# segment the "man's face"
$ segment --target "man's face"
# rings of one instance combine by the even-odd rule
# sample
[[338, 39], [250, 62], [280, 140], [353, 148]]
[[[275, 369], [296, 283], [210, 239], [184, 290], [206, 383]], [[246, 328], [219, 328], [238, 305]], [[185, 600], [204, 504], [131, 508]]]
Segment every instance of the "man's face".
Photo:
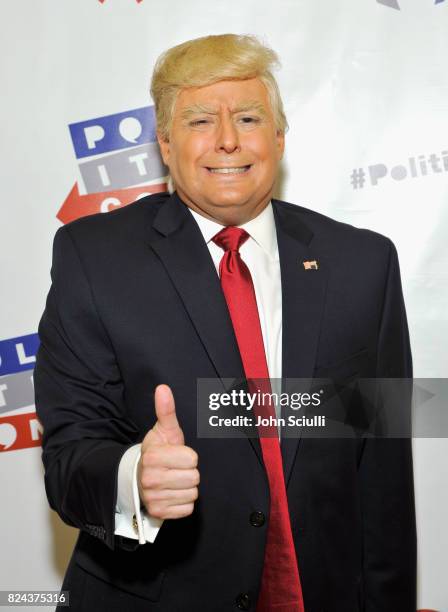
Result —
[[266, 88], [260, 80], [255, 78], [241, 81], [221, 81], [208, 86], [181, 90], [176, 101], [173, 119], [168, 142], [158, 138], [164, 162], [168, 165], [179, 196], [193, 210], [224, 225], [239, 225], [257, 216], [265, 207], [271, 199], [278, 167], [284, 148], [284, 135], [277, 131]]

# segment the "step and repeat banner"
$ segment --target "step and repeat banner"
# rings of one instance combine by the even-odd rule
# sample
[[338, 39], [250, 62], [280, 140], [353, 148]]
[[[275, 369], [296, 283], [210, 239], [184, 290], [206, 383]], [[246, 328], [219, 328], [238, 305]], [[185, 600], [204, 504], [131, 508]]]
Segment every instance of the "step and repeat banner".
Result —
[[[82, 216], [100, 212], [105, 214], [146, 194], [166, 190], [167, 176], [157, 148], [153, 103], [149, 95], [149, 81], [156, 57], [167, 48], [194, 37], [227, 32], [255, 34], [277, 51], [283, 65], [277, 74], [290, 126], [277, 196], [359, 227], [369, 228], [391, 237], [398, 248], [414, 358], [414, 375], [419, 378], [445, 378], [448, 371], [448, 72], [448, 0], [341, 0], [337, 2], [241, 0], [212, 3], [201, 0], [156, 3], [150, 0], [6, 0], [1, 4], [2, 168], [0, 222], [1, 298], [0, 305], [0, 461], [1, 513], [0, 542], [0, 589], [58, 590], [77, 534], [49, 509], [44, 492], [40, 450], [42, 432], [33, 407], [33, 370], [38, 343], [37, 328], [49, 286], [52, 238], [58, 227]], [[448, 514], [448, 443], [442, 430], [439, 438], [414, 439], [416, 499], [419, 545], [419, 608], [448, 612], [448, 541], [446, 521]]]

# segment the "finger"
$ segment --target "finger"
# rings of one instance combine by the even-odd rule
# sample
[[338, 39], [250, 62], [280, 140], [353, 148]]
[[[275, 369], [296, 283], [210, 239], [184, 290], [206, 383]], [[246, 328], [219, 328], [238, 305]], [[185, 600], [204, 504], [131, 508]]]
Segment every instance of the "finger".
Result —
[[153, 469], [151, 470], [143, 471], [140, 480], [141, 486], [144, 491], [149, 490], [183, 490], [199, 486], [200, 478], [199, 472], [197, 469], [187, 470], [167, 470]]
[[149, 514], [155, 518], [166, 519], [173, 519], [182, 518], [191, 515], [194, 509], [194, 502], [187, 504], [165, 507], [163, 504], [159, 505], [151, 505], [151, 511], [147, 508]]
[[163, 503], [167, 506], [180, 505], [193, 502], [198, 498], [198, 488], [196, 487], [185, 489], [166, 489], [160, 490], [148, 489], [144, 491], [143, 501], [147, 507], [151, 503]]
[[189, 469], [196, 468], [198, 464], [198, 456], [194, 449], [184, 445], [171, 445], [167, 444], [154, 447], [149, 446], [142, 452], [141, 463], [144, 468], [161, 468], [184, 469]]
[[172, 392], [168, 385], [162, 384], [156, 387], [155, 394], [155, 411], [157, 419], [155, 429], [165, 437], [167, 442], [171, 444], [184, 444], [184, 438], [182, 430], [177, 419], [175, 404]]

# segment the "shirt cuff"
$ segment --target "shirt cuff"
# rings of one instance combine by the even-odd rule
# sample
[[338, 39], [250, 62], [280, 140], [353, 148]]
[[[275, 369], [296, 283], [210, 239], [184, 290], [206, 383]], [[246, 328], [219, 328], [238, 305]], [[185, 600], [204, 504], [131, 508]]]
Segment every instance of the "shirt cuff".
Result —
[[147, 542], [153, 543], [164, 520], [149, 516], [145, 509], [141, 509], [137, 478], [137, 469], [141, 454], [141, 445], [138, 444], [131, 447], [124, 453], [120, 462], [118, 471], [117, 500], [115, 512], [115, 534], [133, 539], [138, 539], [140, 544], [144, 544]]

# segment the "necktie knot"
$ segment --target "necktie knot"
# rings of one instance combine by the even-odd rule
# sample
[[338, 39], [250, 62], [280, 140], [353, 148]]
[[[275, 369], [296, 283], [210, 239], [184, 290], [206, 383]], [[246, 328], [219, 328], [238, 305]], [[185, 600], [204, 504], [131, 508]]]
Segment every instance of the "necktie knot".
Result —
[[215, 243], [225, 251], [239, 251], [239, 249], [249, 237], [249, 235], [244, 229], [232, 226], [227, 226], [229, 227], [225, 227], [212, 238]]

